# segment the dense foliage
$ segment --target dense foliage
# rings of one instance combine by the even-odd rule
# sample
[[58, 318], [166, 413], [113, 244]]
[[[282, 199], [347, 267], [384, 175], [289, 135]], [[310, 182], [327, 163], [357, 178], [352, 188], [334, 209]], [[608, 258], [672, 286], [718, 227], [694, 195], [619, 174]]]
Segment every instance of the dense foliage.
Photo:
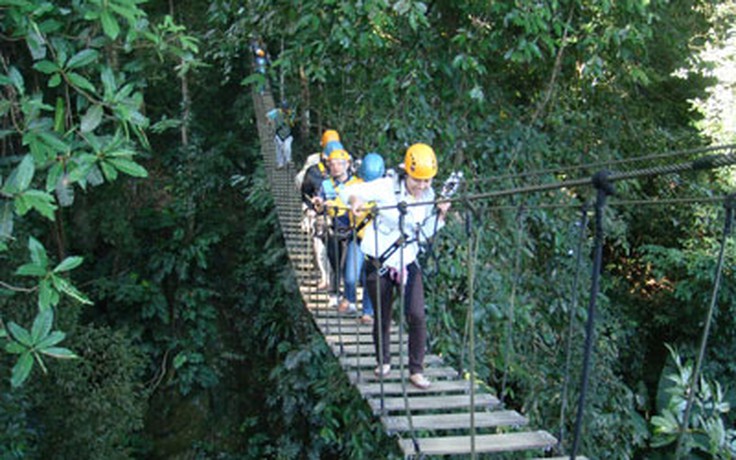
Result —
[[[275, 93], [299, 110], [298, 153], [311, 153], [323, 128], [337, 128], [353, 155], [377, 150], [396, 165], [406, 144], [421, 140], [433, 145], [441, 158], [441, 177], [454, 168], [465, 171], [469, 194], [587, 176], [604, 167], [632, 169], [657, 163], [609, 163], [667, 151], [683, 151], [711, 143], [698, 126], [728, 142], [728, 128], [692, 109], [689, 100], [704, 101], [713, 79], [692, 51], [703, 37], [716, 48], [729, 41], [736, 11], [713, 0], [488, 2], [438, 0], [300, 1], [0, 0], [0, 141], [0, 378], [0, 454], [5, 458], [149, 458], [195, 455], [205, 458], [384, 458], [398, 453], [346, 380], [300, 306], [262, 168], [250, 92], [251, 40], [263, 39], [273, 59], [269, 75]], [[468, 265], [477, 266], [473, 287], [477, 375], [535, 424], [555, 432], [569, 446], [577, 395], [589, 279], [592, 224], [581, 225], [581, 206], [593, 198], [591, 189], [583, 187], [460, 204], [427, 263], [432, 348], [467, 368]], [[667, 458], [673, 455], [711, 294], [724, 213], [717, 204], [671, 203], [654, 206], [610, 205], [605, 213], [606, 245], [593, 368], [581, 451], [591, 458]], [[734, 300], [733, 246], [728, 244], [722, 282], [685, 448], [695, 456], [727, 458], [736, 454], [733, 404]], [[730, 173], [705, 171], [616, 183], [618, 200], [679, 198], [729, 193]], [[672, 162], [694, 158], [684, 154], [666, 158]], [[518, 175], [533, 170], [550, 171], [538, 176]]]

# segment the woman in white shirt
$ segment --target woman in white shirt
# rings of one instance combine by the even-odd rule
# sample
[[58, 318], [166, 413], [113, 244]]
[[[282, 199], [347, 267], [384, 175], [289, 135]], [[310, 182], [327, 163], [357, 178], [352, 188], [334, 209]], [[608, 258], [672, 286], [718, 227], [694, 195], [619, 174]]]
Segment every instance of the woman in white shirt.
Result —
[[[433, 177], [437, 174], [437, 161], [433, 148], [418, 142], [407, 149], [404, 162], [404, 173], [394, 177], [388, 177], [347, 187], [340, 193], [344, 201], [348, 203], [354, 213], [359, 213], [365, 203], [374, 202], [379, 209], [375, 225], [368, 225], [361, 244], [361, 249], [368, 259], [366, 266], [367, 278], [367, 290], [375, 309], [381, 307], [381, 322], [374, 322], [373, 335], [378, 365], [374, 373], [386, 376], [391, 371], [390, 340], [391, 314], [395, 288], [405, 287], [405, 303], [404, 308], [407, 319], [409, 336], [409, 367], [411, 383], [424, 390], [432, 384], [423, 374], [423, 365], [426, 348], [426, 319], [424, 293], [421, 268], [418, 263], [419, 244], [444, 225], [444, 218], [451, 203], [433, 204], [435, 194], [431, 187]], [[402, 239], [400, 217], [404, 213]], [[379, 326], [381, 330], [381, 343], [379, 343]], [[418, 206], [412, 203], [426, 203]]]

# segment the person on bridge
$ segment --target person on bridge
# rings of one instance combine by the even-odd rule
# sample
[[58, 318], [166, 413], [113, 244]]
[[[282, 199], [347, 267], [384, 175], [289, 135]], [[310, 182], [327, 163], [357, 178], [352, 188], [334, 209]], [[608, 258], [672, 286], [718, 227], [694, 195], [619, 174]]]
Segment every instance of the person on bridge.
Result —
[[276, 148], [276, 169], [282, 169], [283, 167], [292, 165], [292, 153], [291, 146], [293, 141], [292, 128], [294, 124], [295, 115], [293, 110], [289, 106], [288, 101], [283, 100], [280, 108], [275, 108], [267, 112], [266, 116], [274, 130], [274, 141]]
[[360, 213], [368, 202], [374, 202], [379, 209], [375, 224], [367, 227], [360, 247], [367, 256], [367, 289], [373, 305], [380, 307], [380, 322], [374, 322], [373, 335], [378, 366], [374, 372], [381, 377], [391, 372], [390, 328], [392, 319], [392, 306], [395, 289], [404, 289], [404, 312], [407, 318], [409, 337], [409, 361], [410, 383], [421, 389], [428, 388], [432, 384], [423, 374], [426, 345], [426, 318], [422, 271], [418, 263], [419, 243], [431, 237], [443, 224], [451, 203], [433, 204], [435, 194], [430, 185], [438, 170], [435, 152], [428, 144], [415, 143], [406, 150], [402, 171], [395, 177], [387, 177], [344, 188], [341, 193], [343, 200], [348, 203], [354, 213]]
[[[330, 290], [330, 305], [338, 307], [340, 289], [340, 276], [344, 270], [343, 262], [349, 240], [352, 234], [350, 218], [347, 207], [339, 198], [338, 193], [344, 187], [359, 182], [358, 178], [352, 174], [350, 168], [351, 158], [348, 152], [343, 149], [331, 150], [328, 158], [330, 175], [327, 179], [323, 180], [319, 196], [313, 200], [318, 211], [325, 205], [330, 222], [327, 226], [328, 233], [327, 244], [328, 258], [331, 264], [332, 275]], [[340, 312], [345, 313], [358, 313], [354, 302], [355, 298], [355, 284], [353, 284], [352, 303], [348, 302]]]
[[[357, 285], [359, 277], [364, 288], [366, 286], [364, 266], [364, 255], [360, 248], [360, 245], [366, 229], [371, 224], [371, 214], [369, 210], [365, 210], [357, 215], [351, 213], [352, 223], [354, 231], [349, 240], [345, 264], [344, 282], [345, 286], [345, 297], [338, 308], [342, 311], [354, 309], [357, 299]], [[363, 182], [369, 182], [383, 177], [386, 171], [384, 159], [381, 155], [375, 152], [370, 152], [364, 156], [358, 169], [359, 179]], [[364, 324], [373, 324], [374, 320], [373, 304], [365, 289], [362, 299], [362, 315], [359, 321]]]
[[342, 148], [339, 133], [335, 130], [329, 129], [324, 131], [321, 140], [321, 151], [313, 154], [308, 157], [303, 168], [295, 177], [295, 184], [302, 197], [302, 207], [304, 215], [302, 222], [302, 229], [313, 236], [313, 250], [316, 263], [320, 273], [320, 280], [316, 288], [321, 290], [328, 289], [331, 276], [325, 243], [325, 217], [317, 212], [312, 200], [319, 195], [323, 181], [329, 176], [327, 159], [331, 151]]

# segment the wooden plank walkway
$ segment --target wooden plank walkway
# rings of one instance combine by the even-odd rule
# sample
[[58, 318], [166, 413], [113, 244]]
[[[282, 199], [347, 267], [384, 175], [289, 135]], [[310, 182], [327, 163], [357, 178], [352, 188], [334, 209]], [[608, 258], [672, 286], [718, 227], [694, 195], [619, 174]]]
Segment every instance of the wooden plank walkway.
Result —
[[[294, 177], [301, 165], [275, 169], [275, 149], [272, 130], [265, 120], [265, 113], [273, 107], [273, 100], [268, 90], [263, 94], [253, 93], [264, 164], [271, 186], [285, 243], [305, 306], [311, 312], [315, 326], [320, 330], [350, 379], [389, 434], [395, 434], [406, 458], [452, 455], [470, 457], [471, 453], [506, 453], [517, 452], [525, 458], [535, 456], [545, 458], [558, 441], [546, 431], [530, 429], [528, 420], [516, 411], [504, 409], [500, 401], [484, 387], [477, 386], [471, 399], [470, 382], [464, 379], [439, 356], [427, 354], [425, 375], [432, 380], [432, 386], [426, 390], [420, 390], [412, 386], [407, 380], [408, 369], [399, 370], [399, 356], [406, 363], [406, 347], [399, 347], [399, 331], [397, 326], [392, 327], [391, 338], [394, 369], [381, 380], [371, 371], [376, 364], [370, 326], [360, 324], [355, 316], [341, 315], [328, 305], [328, 295], [316, 290], [316, 270], [307, 238], [299, 227], [302, 216], [300, 196], [294, 185]], [[402, 341], [406, 344], [408, 334], [404, 333]], [[475, 432], [471, 433], [471, 416]]]

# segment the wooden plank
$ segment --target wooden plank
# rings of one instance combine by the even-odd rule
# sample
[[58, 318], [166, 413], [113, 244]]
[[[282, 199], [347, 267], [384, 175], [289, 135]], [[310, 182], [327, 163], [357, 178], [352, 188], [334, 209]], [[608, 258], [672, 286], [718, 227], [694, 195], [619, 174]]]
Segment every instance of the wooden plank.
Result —
[[[341, 357], [340, 361], [343, 367], [376, 367], [376, 362], [373, 357]], [[427, 355], [424, 362], [425, 366], [442, 365], [442, 358], [436, 355]], [[395, 368], [398, 369], [398, 357], [394, 357]], [[408, 361], [406, 357], [404, 362], [406, 367]]]
[[[451, 413], [420, 415], [412, 415], [412, 423], [415, 430], [433, 430], [470, 429], [470, 412], [463, 412], [459, 413]], [[474, 422], [476, 428], [487, 428], [503, 426], [509, 426], [518, 427], [526, 425], [528, 423], [527, 419], [516, 411], [506, 410], [501, 410], [497, 411], [478, 411], [474, 412]], [[382, 421], [387, 430], [391, 432], [409, 431], [409, 417], [403, 416], [382, 417]]]
[[[453, 379], [458, 377], [458, 373], [455, 369], [448, 367], [429, 367], [424, 369], [424, 375], [429, 378], [434, 379]], [[361, 370], [358, 372], [352, 370], [347, 372], [348, 376], [353, 383], [360, 383], [377, 382], [380, 378], [374, 374], [373, 370]], [[384, 377], [384, 382], [390, 382], [400, 380], [399, 372], [391, 372], [389, 375]]]
[[[372, 334], [359, 334], [357, 337], [355, 334], [345, 335], [340, 336], [337, 334], [329, 334], [324, 336], [326, 341], [329, 343], [334, 343], [353, 344], [359, 342], [365, 346], [372, 346], [373, 342]], [[392, 343], [398, 343], [398, 334], [392, 334], [390, 338]], [[405, 341], [409, 339], [404, 338]]]
[[[525, 432], [479, 435], [475, 436], [475, 451], [479, 453], [489, 453], [536, 449], [549, 449], [557, 443], [556, 439], [545, 431], [535, 431], [531, 432]], [[417, 438], [421, 454], [428, 455], [456, 455], [467, 454], [471, 452], [471, 436], [446, 436], [448, 437]], [[403, 439], [398, 442], [406, 455], [416, 455], [412, 439]]]
[[[417, 396], [413, 395], [408, 397], [410, 410], [413, 411], [442, 410], [462, 409], [466, 409], [470, 407], [470, 395]], [[484, 408], [491, 409], [499, 406], [500, 402], [497, 398], [492, 395], [486, 393], [482, 393], [475, 396], [475, 408]], [[403, 397], [385, 397], [383, 407], [386, 412], [405, 411], [405, 403]], [[374, 413], [378, 414], [381, 410], [381, 402], [380, 398], [369, 398], [367, 400]]]
[[[569, 460], [571, 456], [566, 456], [544, 457], [535, 457], [530, 460]], [[576, 455], [575, 460], [588, 460], [588, 458], [584, 456], [577, 456]]]
[[[419, 389], [407, 381], [406, 384], [407, 393], [412, 394], [419, 393], [423, 394], [440, 393], [464, 393], [470, 391], [470, 383], [466, 380], [444, 380], [433, 382], [429, 388], [425, 389]], [[384, 382], [384, 384], [376, 383], [365, 383], [356, 385], [359, 391], [362, 395], [380, 395], [382, 390], [384, 395], [396, 395], [403, 394], [402, 382]], [[399, 375], [399, 371], [391, 371], [394, 372]], [[405, 375], [408, 379], [408, 370]]]

